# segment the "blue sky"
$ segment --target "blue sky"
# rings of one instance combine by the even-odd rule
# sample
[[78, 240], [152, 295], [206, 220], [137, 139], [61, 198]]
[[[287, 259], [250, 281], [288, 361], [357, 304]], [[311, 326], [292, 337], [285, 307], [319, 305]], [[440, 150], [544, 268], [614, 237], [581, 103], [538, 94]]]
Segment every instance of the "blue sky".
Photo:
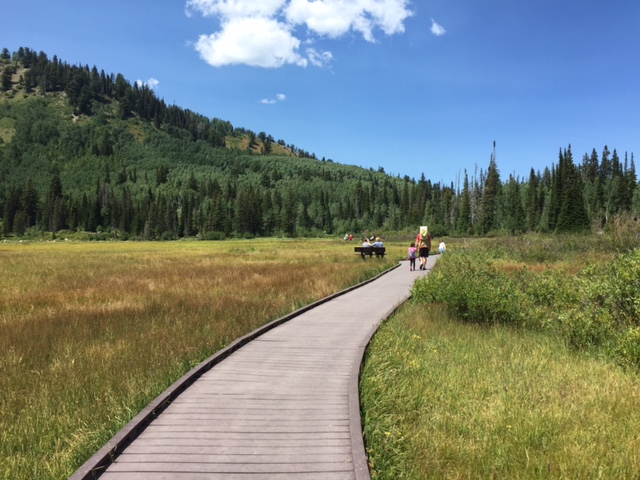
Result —
[[559, 149], [571, 145], [576, 162], [595, 148], [600, 155], [605, 145], [621, 155], [640, 152], [640, 8], [638, 0], [423, 0], [146, 0], [97, 2], [73, 0], [0, 0], [0, 47], [14, 51], [22, 45], [75, 64], [88, 64], [109, 73], [122, 73], [130, 82], [145, 81], [168, 103], [281, 139], [322, 158], [417, 178], [423, 173], [434, 182], [456, 183], [466, 170], [471, 176], [488, 166], [495, 139], [498, 165], [503, 181], [511, 174], [527, 178], [531, 168], [541, 170], [557, 161]]

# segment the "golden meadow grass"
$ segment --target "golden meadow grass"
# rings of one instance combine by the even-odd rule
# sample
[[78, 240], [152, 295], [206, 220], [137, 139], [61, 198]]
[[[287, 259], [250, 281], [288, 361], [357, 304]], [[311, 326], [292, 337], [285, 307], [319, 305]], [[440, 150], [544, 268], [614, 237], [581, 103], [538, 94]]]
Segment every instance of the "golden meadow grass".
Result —
[[353, 252], [352, 243], [324, 240], [262, 240], [252, 241], [147, 243], [143, 242], [0, 244], [0, 478], [25, 479], [66, 478], [148, 403], [194, 365], [242, 335], [297, 308], [363, 280], [394, 263], [395, 258], [362, 262]]
[[596, 359], [574, 354], [561, 340], [545, 334], [508, 328], [465, 323], [450, 319], [442, 306], [411, 303], [378, 331], [369, 351], [362, 381], [365, 434], [374, 479], [477, 479], [496, 478], [521, 479], [578, 478], [637, 479], [640, 466], [640, 385], [637, 375]]

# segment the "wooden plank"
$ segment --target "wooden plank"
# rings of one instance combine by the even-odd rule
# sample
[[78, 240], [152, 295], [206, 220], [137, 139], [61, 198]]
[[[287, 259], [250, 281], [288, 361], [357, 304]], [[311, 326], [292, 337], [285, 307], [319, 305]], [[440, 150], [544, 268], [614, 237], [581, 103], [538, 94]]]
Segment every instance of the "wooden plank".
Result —
[[188, 444], [183, 442], [179, 445], [169, 444], [160, 444], [148, 442], [144, 444], [135, 444], [130, 446], [127, 450], [127, 454], [154, 454], [158, 455], [179, 454], [189, 454], [208, 455], [213, 451], [219, 455], [272, 455], [276, 456], [281, 455], [295, 455], [312, 449], [315, 453], [323, 455], [332, 454], [342, 454], [349, 451], [350, 445], [346, 444], [329, 446], [309, 445], [289, 445], [285, 446], [268, 444], [260, 446], [253, 445], [243, 446], [216, 446], [214, 451], [211, 445], [196, 445]]
[[[126, 452], [119, 456], [114, 465], [131, 464], [153, 464], [157, 463], [182, 465], [189, 464], [204, 464], [211, 465], [215, 464], [236, 465], [235, 470], [240, 471], [261, 468], [266, 465], [274, 465], [280, 468], [292, 468], [291, 464], [301, 467], [307, 463], [315, 466], [325, 464], [337, 464], [347, 465], [351, 463], [351, 452], [342, 452], [335, 454], [320, 454], [300, 453], [292, 455], [270, 453], [265, 455], [216, 454], [218, 453], [198, 454], [131, 454]], [[269, 468], [269, 471], [279, 471], [276, 469]]]
[[254, 473], [250, 474], [226, 472], [221, 473], [207, 472], [202, 473], [186, 472], [116, 472], [108, 471], [100, 477], [103, 480], [128, 480], [132, 479], [139, 480], [249, 480], [291, 480], [353, 480], [356, 478], [354, 472], [305, 472], [277, 473], [273, 472], [267, 473]]
[[228, 447], [226, 436], [221, 436], [217, 438], [203, 438], [186, 435], [183, 437], [148, 437], [144, 443], [135, 443], [129, 446], [127, 451], [135, 451], [139, 448], [153, 448], [158, 447], [159, 452], [165, 446], [176, 446], [176, 444], [193, 447], [216, 447], [216, 451], [224, 452], [228, 449], [234, 448], [240, 450], [244, 448], [252, 448], [259, 449], [264, 447], [276, 449], [285, 448], [299, 448], [312, 447], [320, 449], [339, 448], [350, 446], [349, 438], [346, 434], [341, 438], [324, 438], [320, 439], [308, 436], [300, 438], [266, 438], [259, 439], [252, 436], [233, 439], [233, 447]]

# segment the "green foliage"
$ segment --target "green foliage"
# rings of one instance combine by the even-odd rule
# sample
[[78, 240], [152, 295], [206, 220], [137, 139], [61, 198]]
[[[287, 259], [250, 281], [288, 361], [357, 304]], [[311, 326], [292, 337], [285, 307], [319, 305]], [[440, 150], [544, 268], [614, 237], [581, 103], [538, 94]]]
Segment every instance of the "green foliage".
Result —
[[503, 274], [488, 261], [465, 252], [451, 255], [447, 254], [447, 258], [425, 280], [415, 283], [414, 296], [419, 301], [426, 302], [445, 303], [461, 318], [484, 323], [499, 323], [520, 325], [526, 322], [527, 298], [519, 288], [520, 279]]
[[580, 300], [559, 316], [562, 330], [572, 345], [583, 348], [593, 346], [605, 348], [622, 363], [640, 366], [640, 282], [640, 248], [627, 254], [621, 255], [612, 262], [604, 265], [593, 265], [586, 268], [577, 279], [577, 284]]
[[[548, 265], [542, 269], [530, 267], [523, 263], [517, 249], [512, 250], [495, 245], [486, 251], [487, 244], [452, 251], [451, 246], [429, 276], [417, 282], [414, 288], [414, 298], [420, 302], [445, 304], [456, 317], [472, 322], [506, 324], [548, 330], [561, 334], [571, 346], [581, 349], [597, 350], [622, 364], [640, 367], [640, 248], [615, 256], [608, 262], [591, 263], [576, 274], [571, 273], [572, 269]], [[590, 248], [585, 241], [580, 245], [574, 236], [554, 241], [558, 251], [574, 250], [574, 255], [582, 255], [585, 259], [593, 256], [587, 249], [599, 246], [596, 240]]]
[[614, 216], [611, 221], [607, 223], [605, 231], [610, 242], [610, 247], [619, 252], [627, 252], [637, 247], [640, 239], [640, 224], [637, 217], [629, 213]]

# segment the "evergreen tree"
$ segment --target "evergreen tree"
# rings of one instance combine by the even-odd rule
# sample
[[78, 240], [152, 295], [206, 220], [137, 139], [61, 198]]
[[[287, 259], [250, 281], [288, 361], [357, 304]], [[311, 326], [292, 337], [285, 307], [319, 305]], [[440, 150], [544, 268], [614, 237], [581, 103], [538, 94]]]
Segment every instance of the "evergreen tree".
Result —
[[481, 211], [481, 218], [480, 220], [482, 233], [487, 233], [493, 230], [497, 227], [496, 218], [498, 202], [497, 203], [500, 186], [500, 178], [495, 157], [495, 141], [494, 144], [494, 152], [491, 157], [486, 179], [483, 189]]
[[[333, 220], [329, 200], [329, 196], [328, 192], [324, 192], [321, 196], [322, 225], [322, 229], [327, 233], [330, 234], [334, 232]], [[382, 222], [379, 224], [382, 225]]]
[[21, 211], [21, 207], [22, 189], [20, 188], [13, 187], [9, 192], [5, 201], [3, 209], [3, 220], [2, 224], [3, 228], [3, 234], [6, 236], [10, 235], [14, 230], [14, 222], [17, 212]]
[[460, 203], [459, 215], [457, 225], [457, 230], [461, 233], [466, 234], [471, 233], [471, 206], [468, 175], [466, 169], [465, 172], [462, 195]]
[[38, 193], [35, 187], [33, 180], [29, 177], [22, 192], [21, 209], [25, 216], [25, 223], [26, 227], [36, 226], [39, 206]]
[[551, 230], [549, 221], [551, 198], [551, 193], [553, 181], [552, 180], [552, 173], [548, 166], [545, 168], [539, 182], [537, 198], [538, 196], [538, 210], [540, 213], [540, 218], [538, 226], [539, 231], [544, 232], [550, 232]]
[[637, 189], [637, 183], [638, 185], [633, 152], [631, 155], [630, 164], [628, 168], [629, 169], [625, 168], [625, 178], [627, 195], [625, 199], [625, 207], [628, 211], [632, 209], [634, 193]]
[[62, 199], [63, 196], [61, 180], [59, 174], [55, 173], [52, 177], [51, 180], [45, 206], [44, 207], [44, 215], [43, 224], [47, 226], [48, 230], [52, 232], [56, 232], [65, 226]]
[[562, 197], [561, 210], [557, 221], [556, 232], [576, 232], [588, 230], [591, 226], [588, 218], [582, 193], [582, 182], [578, 171], [573, 162], [570, 144], [564, 155], [561, 168], [563, 169], [562, 176], [564, 184], [562, 192]]
[[262, 225], [262, 229], [266, 236], [270, 236], [274, 234], [277, 226], [277, 216], [275, 212], [274, 205], [272, 200], [272, 196], [270, 191], [264, 191], [262, 197], [262, 210], [263, 214]]
[[559, 155], [559, 161], [557, 166], [552, 166], [551, 175], [551, 185], [548, 218], [548, 228], [551, 230], [555, 230], [557, 225], [559, 216], [562, 208], [563, 190], [565, 183], [564, 175], [565, 171], [564, 165], [565, 161], [565, 156], [561, 148], [560, 150]]
[[526, 226], [526, 219], [520, 191], [520, 183], [512, 176], [510, 176], [509, 185], [509, 194], [507, 198], [508, 208], [508, 213], [507, 228], [512, 235], [524, 233]]
[[592, 151], [591, 156], [583, 155], [582, 179], [584, 184], [584, 194], [587, 211], [589, 216], [592, 218], [598, 215], [602, 207], [600, 203], [602, 188], [601, 178], [598, 172], [599, 170], [599, 160], [595, 147]]
[[9, 66], [5, 66], [0, 74], [0, 91], [7, 91], [11, 90], [12, 86], [12, 82], [13, 68]]
[[541, 213], [538, 206], [540, 205], [538, 197], [539, 193], [539, 177], [532, 168], [530, 171], [529, 181], [527, 186], [526, 195], [526, 229], [529, 231], [535, 231], [538, 227], [540, 219]]
[[282, 230], [288, 237], [296, 237], [296, 222], [297, 204], [295, 194], [292, 188], [288, 188], [282, 203], [280, 224]]

